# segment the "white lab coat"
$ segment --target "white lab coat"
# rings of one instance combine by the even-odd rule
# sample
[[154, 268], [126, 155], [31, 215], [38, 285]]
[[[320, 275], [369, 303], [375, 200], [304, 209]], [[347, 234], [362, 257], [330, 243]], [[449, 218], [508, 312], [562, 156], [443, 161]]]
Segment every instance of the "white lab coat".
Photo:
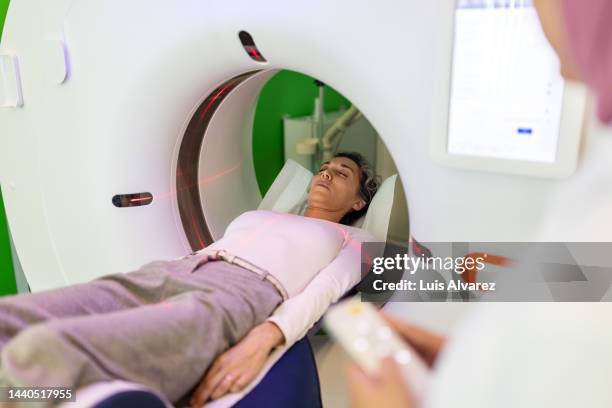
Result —
[[[440, 358], [425, 405], [429, 408], [454, 407], [486, 408], [543, 407], [612, 407], [612, 307], [612, 303], [484, 303], [478, 305], [451, 336], [450, 342]], [[573, 176], [559, 183], [551, 197], [537, 240], [547, 242], [612, 241], [612, 129], [595, 123], [590, 128], [581, 152], [579, 167]]]

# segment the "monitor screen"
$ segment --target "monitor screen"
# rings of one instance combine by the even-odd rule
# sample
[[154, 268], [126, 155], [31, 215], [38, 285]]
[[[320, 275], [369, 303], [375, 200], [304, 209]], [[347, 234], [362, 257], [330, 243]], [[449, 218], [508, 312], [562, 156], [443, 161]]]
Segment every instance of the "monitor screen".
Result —
[[447, 147], [449, 154], [528, 161], [542, 163], [552, 163], [556, 161], [563, 101], [564, 81], [560, 74], [559, 61], [544, 35], [531, 0], [458, 0], [455, 19]]

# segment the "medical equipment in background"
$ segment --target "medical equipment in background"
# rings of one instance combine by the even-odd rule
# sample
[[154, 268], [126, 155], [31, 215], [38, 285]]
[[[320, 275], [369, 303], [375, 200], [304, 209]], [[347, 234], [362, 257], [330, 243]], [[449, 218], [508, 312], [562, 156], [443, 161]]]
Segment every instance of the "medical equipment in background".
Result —
[[[377, 159], [377, 142], [378, 136], [375, 129], [362, 115], [358, 115], [358, 111], [353, 105], [347, 110], [342, 110], [334, 112], [327, 112], [321, 120], [317, 114], [303, 117], [287, 117], [283, 119], [283, 134], [285, 159], [291, 159], [299, 163], [314, 173], [318, 171], [321, 163], [330, 159], [334, 153], [340, 150], [347, 151], [356, 151], [362, 153], [371, 165], [376, 169]], [[319, 132], [319, 126], [322, 130], [320, 138], [310, 136]]]
[[337, 152], [343, 136], [344, 136], [348, 128], [363, 116], [353, 104], [324, 134], [322, 140], [322, 161], [324, 162], [332, 158], [333, 154]]
[[301, 161], [310, 161], [309, 169], [314, 172], [318, 167], [322, 161], [322, 156], [320, 148], [323, 133], [325, 125], [325, 112], [324, 108], [325, 94], [325, 83], [315, 79], [314, 82], [318, 90], [318, 95], [315, 99], [313, 113], [309, 119], [312, 123], [309, 127], [309, 136], [305, 137], [292, 149], [288, 149], [286, 143], [288, 136], [285, 131], [285, 161], [296, 154], [309, 157]]
[[[320, 145], [324, 129], [325, 112], [324, 108], [325, 104], [325, 84], [319, 80], [315, 80], [318, 90], [318, 96], [315, 100], [314, 119], [316, 126], [312, 129], [316, 131], [314, 137]], [[315, 167], [320, 166], [322, 159], [320, 148], [319, 148], [315, 157], [314, 163]]]
[[[326, 114], [324, 110], [324, 91], [325, 84], [319, 80], [315, 80], [318, 90], [318, 95], [315, 100], [312, 118], [307, 118], [310, 122], [310, 136], [299, 142], [295, 145], [287, 142], [296, 138], [295, 134], [286, 134], [290, 131], [297, 132], [301, 130], [288, 128], [285, 121], [285, 159], [296, 159], [295, 154], [306, 156], [310, 156], [310, 170], [314, 172], [320, 167], [321, 163], [330, 160], [337, 151], [344, 135], [349, 127], [363, 116], [355, 106], [353, 105], [329, 126], [326, 126]], [[349, 144], [343, 150], [352, 151], [370, 151], [360, 149]], [[368, 160], [374, 166], [376, 161]], [[305, 163], [306, 159], [300, 161]], [[372, 132], [376, 132], [372, 127]]]
[[565, 178], [573, 173], [577, 165], [579, 144], [585, 110], [586, 92], [584, 86], [564, 81], [560, 73], [560, 65], [556, 55], [542, 31], [539, 20], [531, 0], [491, 2], [486, 0], [459, 0], [456, 4], [454, 24], [446, 27], [440, 38], [453, 38], [451, 50], [446, 49], [440, 53], [434, 68], [440, 72], [440, 81], [435, 83], [434, 98], [435, 109], [446, 110], [448, 114], [435, 123], [431, 138], [430, 153], [434, 161], [445, 166], [542, 177]]

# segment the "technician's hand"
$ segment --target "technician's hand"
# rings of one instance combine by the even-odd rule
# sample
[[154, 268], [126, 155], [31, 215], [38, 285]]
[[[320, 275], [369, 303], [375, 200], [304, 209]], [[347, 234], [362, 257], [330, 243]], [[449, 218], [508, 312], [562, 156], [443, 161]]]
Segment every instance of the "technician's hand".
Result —
[[445, 344], [446, 338], [415, 325], [409, 323], [395, 318], [384, 312], [380, 312], [381, 317], [408, 343], [414, 348], [430, 367], [434, 365], [440, 352]]
[[382, 368], [379, 375], [375, 377], [371, 377], [366, 374], [354, 362], [349, 362], [346, 368], [346, 376], [350, 399], [352, 408], [369, 408], [374, 407], [397, 408], [410, 408], [414, 407], [413, 401], [407, 385], [401, 373], [399, 368], [393, 359], [389, 358], [382, 361]]
[[284, 337], [281, 331], [274, 323], [264, 322], [254, 328], [236, 345], [216, 358], [201, 383], [197, 388], [190, 401], [192, 407], [200, 407], [209, 399], [217, 399], [230, 392], [238, 392], [250, 383], [259, 373], [263, 367], [268, 356], [273, 348], [284, 342]]

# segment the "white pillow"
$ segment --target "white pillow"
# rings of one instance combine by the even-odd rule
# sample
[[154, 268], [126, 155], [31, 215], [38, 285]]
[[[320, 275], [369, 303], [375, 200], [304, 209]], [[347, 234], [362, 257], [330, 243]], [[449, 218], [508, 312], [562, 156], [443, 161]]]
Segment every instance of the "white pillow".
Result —
[[[308, 191], [313, 174], [308, 170], [293, 160], [288, 159], [264, 197], [257, 209], [270, 210], [302, 215], [306, 208]], [[398, 175], [392, 175], [382, 183], [372, 201], [365, 216], [357, 220], [352, 226], [361, 228], [367, 231], [380, 241], [386, 241], [390, 217], [394, 199], [395, 185]]]
[[395, 187], [398, 175], [394, 174], [385, 179], [379, 188], [376, 194], [373, 198], [366, 214], [362, 225], [355, 225], [370, 232], [373, 236], [381, 241], [386, 241], [391, 214], [394, 200]]
[[270, 210], [298, 214], [297, 209], [306, 199], [308, 190], [313, 175], [314, 174], [293, 160], [288, 159], [270, 187], [258, 207], [261, 210]]

